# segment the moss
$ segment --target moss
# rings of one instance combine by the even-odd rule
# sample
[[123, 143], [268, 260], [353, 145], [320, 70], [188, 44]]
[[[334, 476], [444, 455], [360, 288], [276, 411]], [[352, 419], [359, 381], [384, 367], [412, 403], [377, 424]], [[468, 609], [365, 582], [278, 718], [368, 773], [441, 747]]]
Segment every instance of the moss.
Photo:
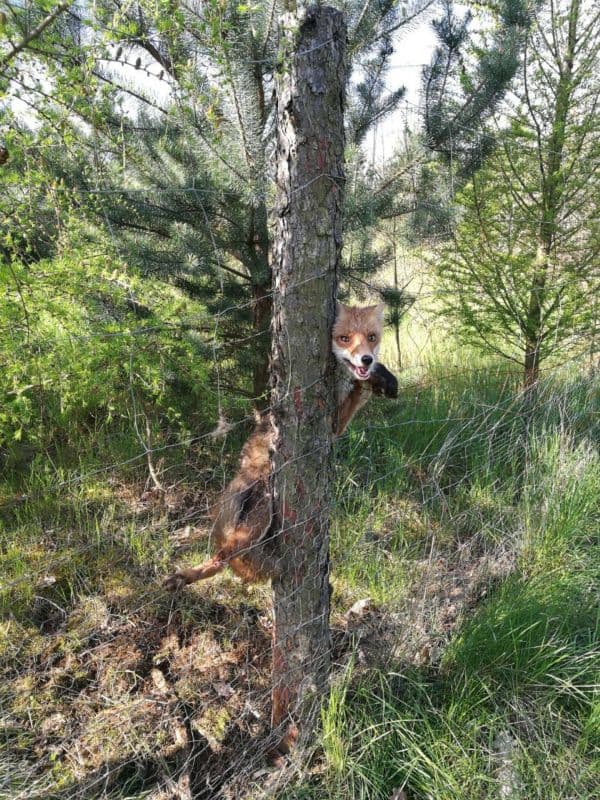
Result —
[[220, 748], [226, 736], [227, 730], [232, 718], [231, 713], [225, 706], [218, 708], [208, 708], [201, 714], [192, 720], [192, 728], [198, 731], [209, 743], [213, 750], [218, 751]]

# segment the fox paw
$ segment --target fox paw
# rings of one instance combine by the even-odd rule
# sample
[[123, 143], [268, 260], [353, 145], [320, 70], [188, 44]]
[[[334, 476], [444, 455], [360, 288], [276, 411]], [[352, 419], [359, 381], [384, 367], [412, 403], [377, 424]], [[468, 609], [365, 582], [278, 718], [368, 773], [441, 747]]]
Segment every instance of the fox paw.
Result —
[[172, 592], [179, 591], [185, 587], [189, 583], [185, 572], [179, 572], [167, 577], [163, 582], [163, 587], [167, 590]]
[[293, 723], [288, 725], [284, 734], [275, 747], [266, 754], [267, 761], [272, 767], [281, 768], [286, 765], [285, 756], [290, 754], [297, 742], [299, 733], [297, 727]]
[[376, 363], [372, 369], [369, 378], [369, 383], [375, 395], [382, 396], [389, 398], [398, 398], [398, 382], [395, 376], [381, 363]]

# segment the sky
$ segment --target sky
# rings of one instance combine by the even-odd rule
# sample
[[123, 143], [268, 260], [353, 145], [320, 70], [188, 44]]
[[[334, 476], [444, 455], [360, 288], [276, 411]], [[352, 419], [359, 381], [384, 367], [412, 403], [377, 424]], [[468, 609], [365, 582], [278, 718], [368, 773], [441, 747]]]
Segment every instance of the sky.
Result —
[[[386, 82], [388, 89], [395, 92], [401, 85], [406, 87], [406, 95], [398, 110], [377, 125], [376, 129], [370, 133], [365, 142], [365, 150], [370, 160], [376, 164], [380, 164], [391, 155], [402, 135], [406, 120], [411, 129], [415, 130], [420, 123], [421, 86], [423, 66], [429, 65], [436, 43], [436, 37], [431, 25], [431, 20], [439, 15], [439, 7], [422, 15], [417, 22], [406, 32], [399, 31], [394, 41], [395, 48]], [[455, 7], [458, 12], [463, 13], [468, 4], [456, 2]]]

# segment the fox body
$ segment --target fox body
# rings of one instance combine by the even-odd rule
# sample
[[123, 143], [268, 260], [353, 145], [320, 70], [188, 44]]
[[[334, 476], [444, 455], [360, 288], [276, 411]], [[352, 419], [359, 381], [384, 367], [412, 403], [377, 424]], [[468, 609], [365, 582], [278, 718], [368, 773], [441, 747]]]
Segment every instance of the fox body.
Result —
[[339, 364], [337, 380], [337, 402], [338, 406], [335, 432], [338, 437], [343, 434], [354, 415], [374, 394], [397, 397], [397, 382], [393, 375], [381, 364], [377, 361], [383, 333], [384, 311], [384, 304], [364, 307], [351, 307], [338, 303], [332, 334], [332, 350]]
[[[273, 515], [270, 487], [271, 457], [275, 439], [275, 432], [270, 416], [267, 412], [258, 417], [255, 430], [242, 448], [239, 470], [222, 494], [214, 519], [214, 556], [199, 567], [185, 569], [167, 578], [164, 585], [167, 589], [175, 590], [195, 581], [210, 577], [228, 566], [245, 582], [260, 582], [277, 576], [279, 568], [277, 521]], [[338, 362], [337, 389], [337, 419], [334, 432], [338, 436], [344, 432], [355, 413], [375, 394], [391, 397], [397, 397], [397, 381], [377, 359], [383, 331], [383, 305], [363, 307], [349, 307], [338, 303], [332, 335], [332, 350]]]

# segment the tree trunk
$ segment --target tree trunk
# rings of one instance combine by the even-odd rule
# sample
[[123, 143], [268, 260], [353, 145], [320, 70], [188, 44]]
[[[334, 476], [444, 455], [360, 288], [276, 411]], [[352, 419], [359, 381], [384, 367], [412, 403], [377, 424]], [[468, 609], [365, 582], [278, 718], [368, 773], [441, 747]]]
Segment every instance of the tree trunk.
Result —
[[253, 329], [256, 335], [253, 347], [253, 394], [256, 405], [260, 408], [264, 407], [267, 396], [267, 392], [269, 385], [269, 355], [270, 345], [269, 328], [272, 312], [272, 299], [270, 282], [266, 283], [256, 283], [252, 286], [253, 304]]
[[535, 272], [530, 292], [527, 314], [527, 332], [525, 338], [524, 376], [524, 389], [531, 395], [535, 394], [539, 373], [542, 326], [542, 315], [550, 253], [547, 242], [540, 242], [536, 259]]
[[328, 557], [328, 530], [332, 475], [332, 432], [335, 402], [334, 369], [330, 341], [341, 240], [344, 135], [343, 120], [346, 28], [342, 13], [330, 7], [314, 7], [300, 15], [286, 14], [280, 22], [280, 51], [283, 63], [277, 78], [277, 226], [273, 264], [273, 416], [277, 431], [277, 443], [273, 458], [273, 503], [280, 534], [281, 574], [273, 580], [274, 601], [272, 723], [281, 740], [279, 752], [287, 752], [299, 729], [303, 739], [310, 734], [327, 682], [330, 663]]
[[[268, 400], [269, 378], [269, 356], [271, 347], [270, 328], [272, 313], [272, 279], [268, 225], [268, 210], [264, 202], [251, 212], [247, 244], [248, 248], [253, 254], [251, 271], [252, 283], [253, 328], [255, 336], [251, 345], [253, 353], [253, 393], [256, 405], [260, 408], [264, 408]], [[264, 98], [261, 102], [261, 116], [264, 115]], [[262, 90], [262, 82], [257, 79], [257, 89]]]
[[527, 339], [526, 344], [524, 363], [524, 388], [527, 390], [533, 390], [536, 385], [539, 378], [539, 366], [540, 362], [539, 355], [539, 350], [536, 341]]
[[400, 303], [399, 301], [400, 295], [398, 269], [398, 263], [396, 221], [394, 216], [393, 223], [392, 239], [394, 272], [394, 287], [396, 294], [396, 305], [394, 317], [394, 321], [395, 337], [397, 349], [397, 362], [398, 370], [402, 372], [402, 357], [400, 341]]
[[[528, 305], [524, 371], [524, 388], [531, 395], [535, 395], [539, 372], [544, 325], [543, 313], [549, 268], [558, 230], [558, 223], [564, 187], [563, 163], [567, 124], [573, 101], [574, 79], [574, 61], [577, 43], [581, 6], [580, 0], [571, 0], [568, 12], [568, 34], [563, 58], [556, 54], [560, 61], [560, 71], [555, 93], [551, 132], [541, 175], [541, 213], [535, 269]], [[558, 17], [553, 14], [552, 25], [558, 25]]]

